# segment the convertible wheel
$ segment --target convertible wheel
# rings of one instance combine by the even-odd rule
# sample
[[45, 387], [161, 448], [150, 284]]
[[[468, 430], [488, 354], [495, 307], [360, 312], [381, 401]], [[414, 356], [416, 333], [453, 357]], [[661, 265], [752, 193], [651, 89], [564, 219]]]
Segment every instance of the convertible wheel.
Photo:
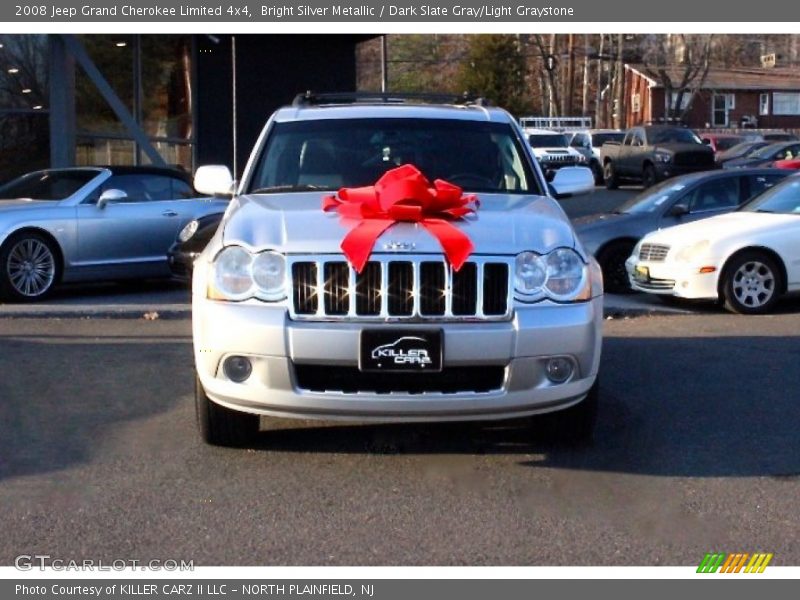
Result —
[[211, 445], [235, 447], [242, 447], [254, 441], [259, 431], [259, 417], [256, 415], [230, 409], [222, 406], [209, 399], [199, 379], [196, 377], [195, 388], [195, 402], [198, 426], [203, 441]]
[[625, 264], [626, 260], [630, 257], [634, 247], [634, 243], [625, 241], [616, 241], [608, 245], [599, 252], [597, 258], [603, 272], [604, 290], [609, 293], [625, 294], [632, 292]]
[[60, 263], [57, 252], [52, 242], [40, 234], [23, 232], [10, 237], [0, 251], [0, 265], [3, 269], [0, 273], [0, 296], [7, 301], [29, 302], [43, 299], [51, 292], [60, 275]]
[[768, 312], [773, 308], [779, 297], [782, 284], [782, 274], [778, 266], [770, 256], [762, 252], [754, 251], [743, 253], [733, 258], [725, 270], [722, 292], [725, 308], [732, 312], [742, 314], [762, 314]]

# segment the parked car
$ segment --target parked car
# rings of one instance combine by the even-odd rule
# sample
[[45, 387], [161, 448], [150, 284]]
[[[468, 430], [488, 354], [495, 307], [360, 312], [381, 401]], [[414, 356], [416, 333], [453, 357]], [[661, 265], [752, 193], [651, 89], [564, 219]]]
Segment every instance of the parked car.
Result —
[[794, 134], [786, 132], [766, 132], [760, 134], [760, 138], [766, 141], [776, 142], [779, 141], [798, 141], [798, 136]]
[[[590, 436], [598, 404], [597, 380], [601, 346], [602, 288], [600, 268], [581, 246], [561, 208], [549, 194], [546, 180], [513, 118], [502, 109], [471, 103], [430, 105], [395, 95], [304, 95], [272, 115], [259, 138], [240, 185], [214, 237], [195, 262], [192, 283], [197, 416], [203, 440], [224, 446], [246, 443], [258, 432], [260, 416], [392, 422], [494, 420], [553, 412], [557, 430], [574, 439]], [[594, 185], [588, 168], [559, 168], [550, 184], [560, 193], [588, 192]], [[232, 178], [223, 166], [198, 168], [194, 184], [207, 194], [227, 190]], [[424, 215], [440, 215], [429, 223]]]
[[116, 166], [42, 170], [24, 175], [0, 187], [0, 261], [0, 296], [7, 301], [35, 301], [46, 297], [59, 282], [95, 281], [169, 276], [166, 254], [178, 231], [189, 221], [208, 212], [219, 212], [221, 203], [214, 199], [199, 197], [192, 187], [189, 175], [177, 170], [152, 167], [121, 167]]
[[652, 125], [628, 129], [622, 143], [610, 141], [605, 143], [601, 149], [601, 158], [603, 163], [605, 184], [608, 189], [615, 189], [622, 182], [640, 182], [646, 188], [673, 176], [715, 168], [713, 150], [702, 142], [694, 132], [687, 128], [665, 125]]
[[769, 145], [771, 142], [760, 140], [755, 140], [753, 141], [744, 141], [720, 153], [715, 156], [715, 161], [717, 165], [722, 166], [728, 161], [748, 156], [759, 149]]
[[794, 158], [788, 159], [778, 160], [773, 163], [773, 168], [780, 169], [792, 170], [796, 170], [800, 169], [800, 158]]
[[682, 298], [715, 300], [723, 302], [728, 310], [735, 313], [756, 314], [769, 312], [783, 293], [800, 291], [800, 178], [789, 177], [736, 211], [699, 222], [682, 225], [650, 233], [639, 242], [626, 264], [633, 288], [645, 292]]
[[168, 251], [168, 263], [174, 279], [190, 281], [193, 269], [193, 263], [213, 237], [223, 216], [224, 212], [218, 212], [205, 215], [191, 221], [180, 231], [175, 241]]
[[741, 136], [733, 134], [717, 133], [704, 133], [701, 137], [701, 141], [711, 147], [715, 154], [715, 158], [724, 152], [730, 149], [736, 145], [743, 142], [744, 138]]
[[740, 205], [773, 186], [791, 173], [775, 169], [743, 170], [701, 172], [670, 179], [644, 191], [626, 202], [613, 212], [597, 214], [576, 219], [572, 222], [585, 248], [595, 256], [603, 270], [605, 291], [615, 293], [623, 293], [631, 291], [625, 264], [638, 240], [651, 231], [706, 218], [736, 209]]
[[583, 155], [588, 162], [588, 166], [592, 169], [595, 179], [596, 185], [602, 185], [604, 181], [600, 155], [600, 150], [603, 144], [608, 141], [613, 141], [622, 142], [625, 134], [622, 130], [608, 129], [591, 129], [593, 130], [580, 131], [572, 133], [572, 137], [570, 142], [570, 146]]
[[523, 130], [535, 157], [539, 162], [546, 175], [550, 177], [554, 171], [566, 166], [578, 166], [587, 164], [586, 157], [570, 146], [570, 134], [548, 130], [527, 128]]
[[758, 149], [744, 157], [727, 161], [723, 164], [723, 168], [727, 169], [748, 167], [752, 168], [759, 167], [771, 167], [775, 161], [779, 160], [790, 159], [800, 156], [800, 142], [796, 141], [789, 142], [779, 142], [773, 143]]

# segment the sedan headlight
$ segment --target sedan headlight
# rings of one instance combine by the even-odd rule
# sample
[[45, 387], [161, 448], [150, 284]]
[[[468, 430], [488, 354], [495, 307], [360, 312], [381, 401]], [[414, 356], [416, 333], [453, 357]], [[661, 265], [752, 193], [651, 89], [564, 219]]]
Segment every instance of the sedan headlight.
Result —
[[186, 224], [180, 232], [178, 238], [181, 243], [185, 243], [186, 242], [193, 237], [197, 230], [199, 225], [198, 221], [195, 219]]
[[279, 301], [285, 297], [286, 281], [286, 263], [283, 255], [270, 251], [266, 251], [254, 254], [240, 246], [228, 246], [217, 255], [213, 263], [213, 274], [212, 283], [208, 291], [208, 298], [219, 300], [240, 301], [255, 298], [267, 301]]
[[672, 154], [665, 152], [658, 152], [658, 151], [654, 153], [654, 158], [657, 162], [664, 163], [669, 163], [672, 159]]
[[517, 255], [515, 265], [515, 291], [520, 300], [531, 302], [547, 297], [558, 302], [567, 302], [587, 300], [591, 297], [591, 282], [588, 276], [588, 269], [581, 256], [573, 248], [558, 248], [543, 256], [533, 252], [524, 252]]
[[675, 260], [681, 262], [689, 262], [706, 252], [710, 245], [709, 240], [703, 240], [684, 247], [677, 251], [675, 255]]

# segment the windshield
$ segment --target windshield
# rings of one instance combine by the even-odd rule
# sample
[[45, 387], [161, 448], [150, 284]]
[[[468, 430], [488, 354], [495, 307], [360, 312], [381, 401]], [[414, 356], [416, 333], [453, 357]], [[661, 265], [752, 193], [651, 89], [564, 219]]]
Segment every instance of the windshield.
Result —
[[766, 142], [742, 142], [735, 145], [723, 153], [723, 157], [733, 156], [737, 157], [739, 156], [744, 157], [748, 156], [760, 148], [761, 148], [769, 144]]
[[800, 180], [792, 178], [766, 191], [750, 202], [740, 208], [741, 211], [748, 212], [763, 212], [789, 214], [796, 214], [800, 215]]
[[597, 133], [592, 135], [592, 145], [595, 147], [600, 147], [605, 143], [611, 141], [622, 142], [624, 138], [624, 132], [609, 132], [607, 133]]
[[733, 137], [728, 138], [726, 137], [716, 139], [716, 147], [717, 151], [724, 151], [732, 148], [741, 142], [741, 138]]
[[686, 184], [678, 182], [674, 180], [667, 180], [657, 185], [650, 188], [629, 200], [616, 209], [614, 212], [619, 213], [640, 214], [653, 213], [662, 209], [665, 203], [680, 195], [686, 187]]
[[768, 157], [775, 153], [787, 145], [784, 143], [779, 143], [777, 144], [770, 144], [760, 148], [757, 150], [749, 154], [748, 156], [753, 158]]
[[69, 197], [90, 181], [100, 174], [96, 171], [41, 171], [24, 175], [0, 187], [0, 199], [15, 199], [20, 198], [36, 200], [42, 200], [59, 201]]
[[552, 134], [533, 134], [528, 136], [528, 141], [532, 148], [556, 147], [561, 148], [569, 146], [569, 140], [567, 135], [563, 134], [554, 133]]
[[678, 143], [682, 143], [703, 144], [700, 139], [692, 130], [681, 128], [647, 128], [647, 138], [651, 144]]
[[510, 124], [447, 119], [386, 118], [382, 119], [340, 119], [299, 121], [273, 124], [247, 187], [248, 193], [265, 193], [283, 191], [326, 190], [373, 185], [387, 170], [406, 164], [413, 164], [431, 181], [442, 179], [470, 191], [478, 192], [542, 194], [513, 128]]

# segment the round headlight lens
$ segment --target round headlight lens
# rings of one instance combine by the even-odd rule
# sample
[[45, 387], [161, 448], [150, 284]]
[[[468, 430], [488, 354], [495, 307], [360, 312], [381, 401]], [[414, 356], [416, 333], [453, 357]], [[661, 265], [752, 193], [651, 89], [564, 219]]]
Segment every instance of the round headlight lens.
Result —
[[252, 267], [253, 259], [251, 254], [243, 248], [238, 246], [229, 246], [221, 251], [215, 260], [214, 279], [214, 287], [224, 295], [233, 299], [244, 299], [251, 296], [251, 291], [253, 287]]
[[532, 252], [524, 252], [517, 255], [515, 263], [515, 290], [522, 295], [533, 296], [540, 293], [546, 279], [546, 264], [540, 255]]
[[572, 296], [580, 290], [586, 275], [586, 268], [579, 254], [570, 248], [558, 248], [547, 255], [547, 275], [546, 288], [549, 293], [558, 299]]
[[180, 232], [178, 238], [180, 242], [184, 243], [193, 237], [197, 230], [199, 224], [197, 220], [192, 220], [184, 226], [184, 227]]
[[258, 294], [262, 299], [273, 301], [282, 299], [285, 295], [286, 262], [283, 255], [267, 251], [269, 252], [263, 252], [256, 256], [252, 266], [252, 273], [253, 279], [258, 289]]

